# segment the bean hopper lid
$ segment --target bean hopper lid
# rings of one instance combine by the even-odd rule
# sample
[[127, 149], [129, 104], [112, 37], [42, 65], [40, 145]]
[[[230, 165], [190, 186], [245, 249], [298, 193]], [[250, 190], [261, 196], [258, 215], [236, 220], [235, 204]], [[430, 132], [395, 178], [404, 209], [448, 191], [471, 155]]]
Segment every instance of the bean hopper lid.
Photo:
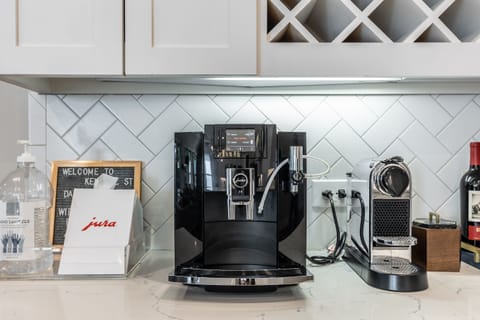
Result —
[[439, 214], [432, 212], [429, 213], [429, 218], [418, 218], [413, 221], [413, 225], [416, 226], [424, 228], [437, 229], [454, 229], [458, 226], [457, 225], [456, 221], [444, 219], [441, 219]]

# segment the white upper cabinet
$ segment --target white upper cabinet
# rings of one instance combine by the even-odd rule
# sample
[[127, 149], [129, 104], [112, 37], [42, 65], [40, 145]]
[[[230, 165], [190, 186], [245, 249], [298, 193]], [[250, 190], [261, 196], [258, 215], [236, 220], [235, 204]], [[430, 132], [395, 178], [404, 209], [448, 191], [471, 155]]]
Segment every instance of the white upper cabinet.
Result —
[[480, 77], [480, 0], [262, 0], [261, 4], [260, 49], [261, 53], [260, 74], [268, 76], [317, 76], [358, 77], [368, 76], [437, 78], [442, 77]]
[[125, 24], [125, 74], [130, 75], [206, 74], [256, 74], [257, 46], [257, 0], [125, 0], [126, 7]]
[[121, 75], [123, 71], [123, 58], [122, 54], [123, 42], [123, 0], [0, 0], [0, 74], [35, 75]]

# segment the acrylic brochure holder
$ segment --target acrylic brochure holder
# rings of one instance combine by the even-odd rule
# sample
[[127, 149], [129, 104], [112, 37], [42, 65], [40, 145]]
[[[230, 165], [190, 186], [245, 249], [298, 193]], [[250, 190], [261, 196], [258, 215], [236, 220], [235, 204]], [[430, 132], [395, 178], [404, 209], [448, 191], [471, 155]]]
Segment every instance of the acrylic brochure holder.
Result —
[[143, 211], [142, 206], [134, 190], [92, 189], [75, 189], [74, 191], [64, 244], [59, 253], [58, 248], [54, 248], [53, 263], [51, 268], [40, 273], [5, 274], [0, 269], [0, 280], [44, 279], [48, 280], [63, 279], [102, 278], [126, 278], [140, 262], [146, 253], [145, 236], [143, 228]]
[[134, 265], [138, 262], [145, 252], [145, 239], [143, 229], [143, 216], [142, 207], [136, 195], [134, 190], [79, 189], [75, 189], [64, 243], [58, 269], [58, 275], [86, 275], [125, 276]]

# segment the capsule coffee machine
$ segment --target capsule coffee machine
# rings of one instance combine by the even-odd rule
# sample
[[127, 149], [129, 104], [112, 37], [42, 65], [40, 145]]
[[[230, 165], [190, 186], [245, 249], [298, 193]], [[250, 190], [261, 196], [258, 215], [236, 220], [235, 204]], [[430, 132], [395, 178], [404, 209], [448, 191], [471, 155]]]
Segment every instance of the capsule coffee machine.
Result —
[[303, 177], [304, 160], [301, 155], [306, 143], [306, 133], [277, 132], [275, 125], [256, 124], [236, 125], [206, 125], [203, 132], [175, 133], [175, 194], [174, 198], [175, 248], [175, 269], [169, 276], [169, 281], [204, 287], [209, 290], [248, 291], [274, 290], [279, 286], [292, 285], [314, 278], [305, 267], [306, 243], [306, 192]]
[[417, 239], [411, 236], [411, 174], [406, 164], [401, 157], [394, 157], [389, 159], [381, 160], [364, 161], [358, 164], [354, 169], [351, 176], [348, 191], [351, 196], [351, 205], [347, 228], [349, 235], [345, 252], [343, 258], [364, 281], [373, 287], [393, 291], [419, 291], [427, 288], [428, 284], [425, 270], [411, 263], [411, 247], [416, 244]]

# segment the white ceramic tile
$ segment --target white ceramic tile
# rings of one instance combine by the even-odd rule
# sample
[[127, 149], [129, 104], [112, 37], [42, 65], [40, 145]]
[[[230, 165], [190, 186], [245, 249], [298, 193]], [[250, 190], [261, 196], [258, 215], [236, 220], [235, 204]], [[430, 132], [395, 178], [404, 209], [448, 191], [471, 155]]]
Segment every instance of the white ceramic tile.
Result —
[[31, 146], [29, 147], [29, 151], [35, 158], [35, 167], [49, 177], [50, 177], [50, 172], [46, 170], [46, 146]]
[[218, 107], [208, 96], [188, 95], [182, 95], [177, 98], [177, 103], [193, 118], [202, 126], [206, 124], [225, 123], [228, 119], [227, 114]]
[[470, 154], [469, 144], [467, 143], [456, 153], [454, 157], [447, 162], [444, 167], [439, 170], [437, 174], [440, 179], [449, 187], [451, 191], [456, 191], [459, 187], [460, 179], [462, 176], [469, 168]]
[[305, 131], [307, 134], [307, 151], [309, 152], [340, 120], [340, 117], [332, 109], [329, 105], [325, 103], [321, 103], [307, 118], [296, 128], [296, 131]]
[[229, 123], [263, 123], [266, 119], [266, 118], [263, 113], [260, 112], [251, 102], [247, 102], [239, 111], [232, 116], [228, 122]]
[[474, 99], [474, 100], [480, 107], [480, 95], [477, 95]]
[[101, 95], [68, 95], [63, 98], [64, 103], [65, 103], [80, 117], [84, 115], [101, 97]]
[[450, 198], [436, 211], [441, 217], [442, 218], [456, 221], [459, 225], [461, 223], [460, 208], [460, 204], [459, 191], [456, 191], [456, 192], [452, 194]]
[[73, 147], [78, 154], [81, 154], [87, 150], [105, 131], [105, 130], [115, 122], [115, 117], [104, 107], [102, 103], [99, 102], [85, 115], [65, 134], [63, 138], [69, 145]]
[[332, 166], [330, 172], [325, 176], [329, 179], [345, 179], [346, 177], [346, 173], [348, 172], [352, 172], [353, 168], [349, 163], [342, 158], [336, 163]]
[[190, 116], [184, 112], [182, 108], [179, 107], [175, 102], [170, 105], [168, 109], [159, 116], [138, 138], [152, 151], [156, 154], [166, 146], [174, 137], [174, 133], [182, 130], [191, 120]]
[[103, 142], [107, 145], [123, 160], [141, 160], [145, 166], [153, 157], [153, 154], [139, 141], [133, 136], [131, 132], [120, 123], [116, 122], [101, 138]]
[[28, 92], [29, 97], [30, 97], [36, 100], [42, 107], [46, 109], [47, 104], [46, 99], [47, 101], [47, 95], [39, 94], [35, 92], [30, 92], [32, 91]]
[[82, 160], [116, 160], [120, 158], [116, 155], [116, 154], [111, 151], [105, 143], [100, 140], [98, 140], [79, 158]]
[[413, 114], [416, 119], [420, 122], [435, 136], [441, 129], [445, 127], [452, 118], [431, 96], [423, 95], [408, 95], [400, 98], [400, 102], [405, 106], [407, 110]]
[[216, 96], [213, 100], [224, 112], [230, 116], [232, 116], [240, 110], [249, 100], [251, 96], [247, 95], [218, 95], [220, 96]]
[[73, 112], [65, 105], [63, 101], [56, 96], [50, 94], [47, 98], [47, 124], [55, 131], [61, 136], [63, 136], [67, 130], [75, 124], [78, 119], [74, 112]]
[[174, 169], [174, 150], [173, 143], [169, 143], [144, 169], [144, 181], [151, 187], [154, 192], [156, 192], [169, 180], [173, 177]]
[[451, 190], [444, 185], [442, 181], [427, 168], [422, 162], [418, 160], [414, 160], [409, 167], [411, 171], [412, 175], [412, 184], [415, 191], [425, 202], [429, 207], [435, 210], [439, 208], [451, 195]]
[[415, 119], [408, 113], [400, 103], [396, 103], [363, 135], [363, 139], [380, 155]]
[[172, 214], [168, 219], [152, 236], [152, 249], [157, 250], [174, 250], [174, 219]]
[[[351, 171], [351, 165], [364, 158], [371, 158], [383, 147], [382, 143], [389, 146], [380, 154], [382, 158], [400, 155], [417, 170], [413, 174], [414, 184], [420, 181], [433, 181], [432, 185], [428, 185], [427, 191], [415, 185], [414, 215], [435, 209], [447, 219], [458, 203], [457, 189], [460, 177], [468, 166], [468, 142], [464, 141], [459, 151], [451, 152], [439, 142], [464, 116], [463, 111], [472, 118], [477, 118], [476, 112], [467, 111], [468, 96], [452, 95], [430, 96], [402, 96], [402, 104], [409, 104], [405, 109], [419, 121], [403, 131], [397, 140], [388, 135], [391, 129], [387, 124], [381, 130], [377, 128], [388, 122], [394, 127], [399, 123], [391, 123], [399, 96], [361, 96], [327, 97], [340, 105], [338, 113], [328, 106], [324, 96], [213, 96], [183, 96], [179, 97], [185, 106], [177, 106], [177, 113], [168, 120], [158, 120], [156, 131], [147, 124], [137, 126], [141, 133], [151, 130], [150, 143], [158, 154], [166, 144], [171, 144], [171, 136], [176, 131], [203, 131], [203, 123], [223, 123], [233, 116], [232, 122], [252, 122], [275, 123], [279, 125], [279, 130], [294, 130], [307, 132], [307, 142], [311, 150], [316, 145], [314, 153], [334, 164], [332, 173], [327, 177], [343, 179], [346, 171]], [[111, 158], [138, 159], [143, 155], [145, 160], [142, 185], [144, 206], [148, 203], [149, 210], [147, 224], [151, 221], [153, 226], [152, 248], [173, 248], [173, 185], [171, 180], [156, 194], [147, 181], [152, 179], [158, 182], [171, 178], [171, 174], [161, 172], [166, 166], [161, 164], [161, 154], [156, 159], [159, 165], [147, 164], [156, 156], [124, 126], [118, 122], [82, 155], [82, 159], [107, 159]], [[64, 134], [77, 122], [78, 115], [88, 116], [87, 110], [91, 110], [88, 100], [95, 102], [98, 96], [64, 96], [63, 101], [57, 96], [50, 96], [30, 94], [29, 104], [47, 105], [49, 99], [48, 109], [57, 105], [54, 115], [60, 115], [55, 123], [51, 110], [47, 110], [47, 120]], [[308, 188], [308, 221], [309, 247], [324, 249], [325, 244], [317, 238], [329, 233], [331, 241], [335, 236], [330, 210], [325, 208], [312, 208], [311, 188]], [[162, 118], [169, 108], [168, 104], [177, 96], [148, 95], [144, 96], [114, 96], [135, 102], [131, 112], [142, 110], [147, 114]], [[75, 159], [79, 157], [61, 137], [49, 128], [47, 140], [47, 161], [65, 159]], [[357, 118], [345, 110], [357, 104], [375, 118], [373, 126], [363, 138], [357, 135], [362, 130], [361, 115]], [[181, 122], [178, 129], [172, 126], [185, 111], [189, 113], [185, 122]], [[370, 135], [376, 129], [379, 137], [389, 142], [372, 140]], [[428, 115], [441, 130], [435, 132], [435, 128], [425, 119]], [[477, 130], [471, 135], [480, 141], [480, 125]], [[173, 155], [163, 157], [164, 162], [173, 161]], [[315, 164], [309, 163], [308, 171], [313, 172]], [[476, 96], [475, 103], [480, 106], [480, 96]], [[431, 131], [442, 134], [437, 137], [432, 136]], [[342, 101], [354, 101], [343, 106]], [[430, 195], [430, 189], [434, 191], [435, 195]], [[429, 179], [421, 177], [430, 174]], [[429, 109], [424, 114], [422, 108]], [[41, 147], [36, 152], [42, 154]], [[121, 122], [123, 116], [117, 115]], [[165, 210], [165, 204], [171, 208]], [[451, 120], [451, 116], [459, 118]]]
[[370, 158], [374, 158], [376, 155], [374, 151], [345, 123], [342, 121], [327, 135], [327, 139], [332, 146], [334, 146], [351, 165], [354, 165], [361, 160]]
[[189, 122], [180, 132], [203, 132], [204, 129], [195, 121], [193, 120]]
[[396, 140], [381, 154], [379, 158], [382, 159], [390, 158], [396, 156], [401, 156], [407, 164], [408, 163], [409, 163], [414, 159], [415, 155], [406, 147], [404, 143], [399, 140]]
[[308, 247], [309, 250], [321, 250], [326, 249], [329, 243], [335, 239], [336, 234], [334, 224], [332, 220], [325, 214], [321, 214], [310, 226], [307, 231]]
[[148, 203], [148, 202], [155, 194], [154, 192], [146, 183], [142, 182], [141, 187], [141, 201], [144, 206]]
[[[331, 166], [342, 157], [341, 156], [325, 139], [319, 142], [312, 151], [307, 154], [324, 160]], [[313, 159], [307, 159], [307, 172], [313, 174], [319, 173], [325, 171], [325, 165], [321, 162], [317, 160]]]
[[417, 122], [407, 129], [400, 139], [406, 146], [434, 172], [438, 171], [450, 158], [451, 156], [450, 152], [433, 137], [423, 126]]
[[[313, 206], [314, 202], [315, 202], [313, 186], [309, 188], [307, 188], [307, 228], [313, 224], [315, 220], [319, 218], [319, 216], [327, 210], [328, 209], [316, 206]], [[306, 181], [309, 183], [312, 181]]]
[[46, 138], [47, 146], [47, 161], [62, 160], [75, 160], [79, 157], [51, 128], [47, 127], [47, 134]]
[[173, 213], [173, 201], [174, 196], [173, 191], [173, 179], [171, 179], [144, 207], [144, 218], [156, 231]]
[[[319, 207], [308, 206], [307, 213], [308, 211], [307, 218], [307, 233], [309, 232], [308, 230], [322, 214], [326, 214], [327, 209]], [[310, 199], [307, 195], [307, 203]]]
[[437, 100], [442, 106], [450, 115], [455, 116], [461, 111], [471, 102], [474, 97], [474, 95], [441, 95], [436, 98]]
[[452, 153], [457, 152], [480, 128], [480, 107], [472, 101], [462, 112], [457, 115], [454, 119], [437, 137]]
[[326, 101], [340, 116], [345, 121], [360, 135], [364, 134], [368, 128], [370, 128], [377, 119], [376, 115], [356, 96], [331, 96], [326, 99]]
[[433, 212], [434, 210], [430, 207], [418, 196], [414, 196], [412, 199], [412, 204], [411, 202], [412, 210], [411, 216], [412, 222], [414, 219], [421, 218], [428, 218], [429, 214], [429, 212]]
[[175, 95], [144, 95], [140, 97], [139, 96], [138, 100], [155, 118], [162, 113], [167, 107], [173, 103], [177, 96]]
[[46, 142], [46, 111], [44, 107], [30, 94], [28, 96], [28, 138], [31, 145], [44, 145]]
[[372, 95], [368, 96], [364, 96], [362, 100], [377, 116], [382, 116], [399, 98], [399, 96], [393, 95]]
[[294, 130], [297, 125], [303, 120], [303, 116], [291, 105], [288, 102], [285, 98], [278, 96], [254, 96], [251, 100], [254, 105], [272, 122], [277, 125], [279, 131], [290, 131]]
[[295, 95], [288, 98], [288, 100], [303, 116], [307, 116], [313, 112], [316, 108], [320, 106], [322, 102], [326, 99], [326, 96], [318, 96], [314, 95], [310, 96], [299, 96]]
[[124, 125], [136, 135], [138, 135], [153, 119], [152, 115], [144, 109], [142, 105], [135, 99], [131, 96], [127, 95], [107, 95], [101, 98], [102, 103], [106, 105]]

